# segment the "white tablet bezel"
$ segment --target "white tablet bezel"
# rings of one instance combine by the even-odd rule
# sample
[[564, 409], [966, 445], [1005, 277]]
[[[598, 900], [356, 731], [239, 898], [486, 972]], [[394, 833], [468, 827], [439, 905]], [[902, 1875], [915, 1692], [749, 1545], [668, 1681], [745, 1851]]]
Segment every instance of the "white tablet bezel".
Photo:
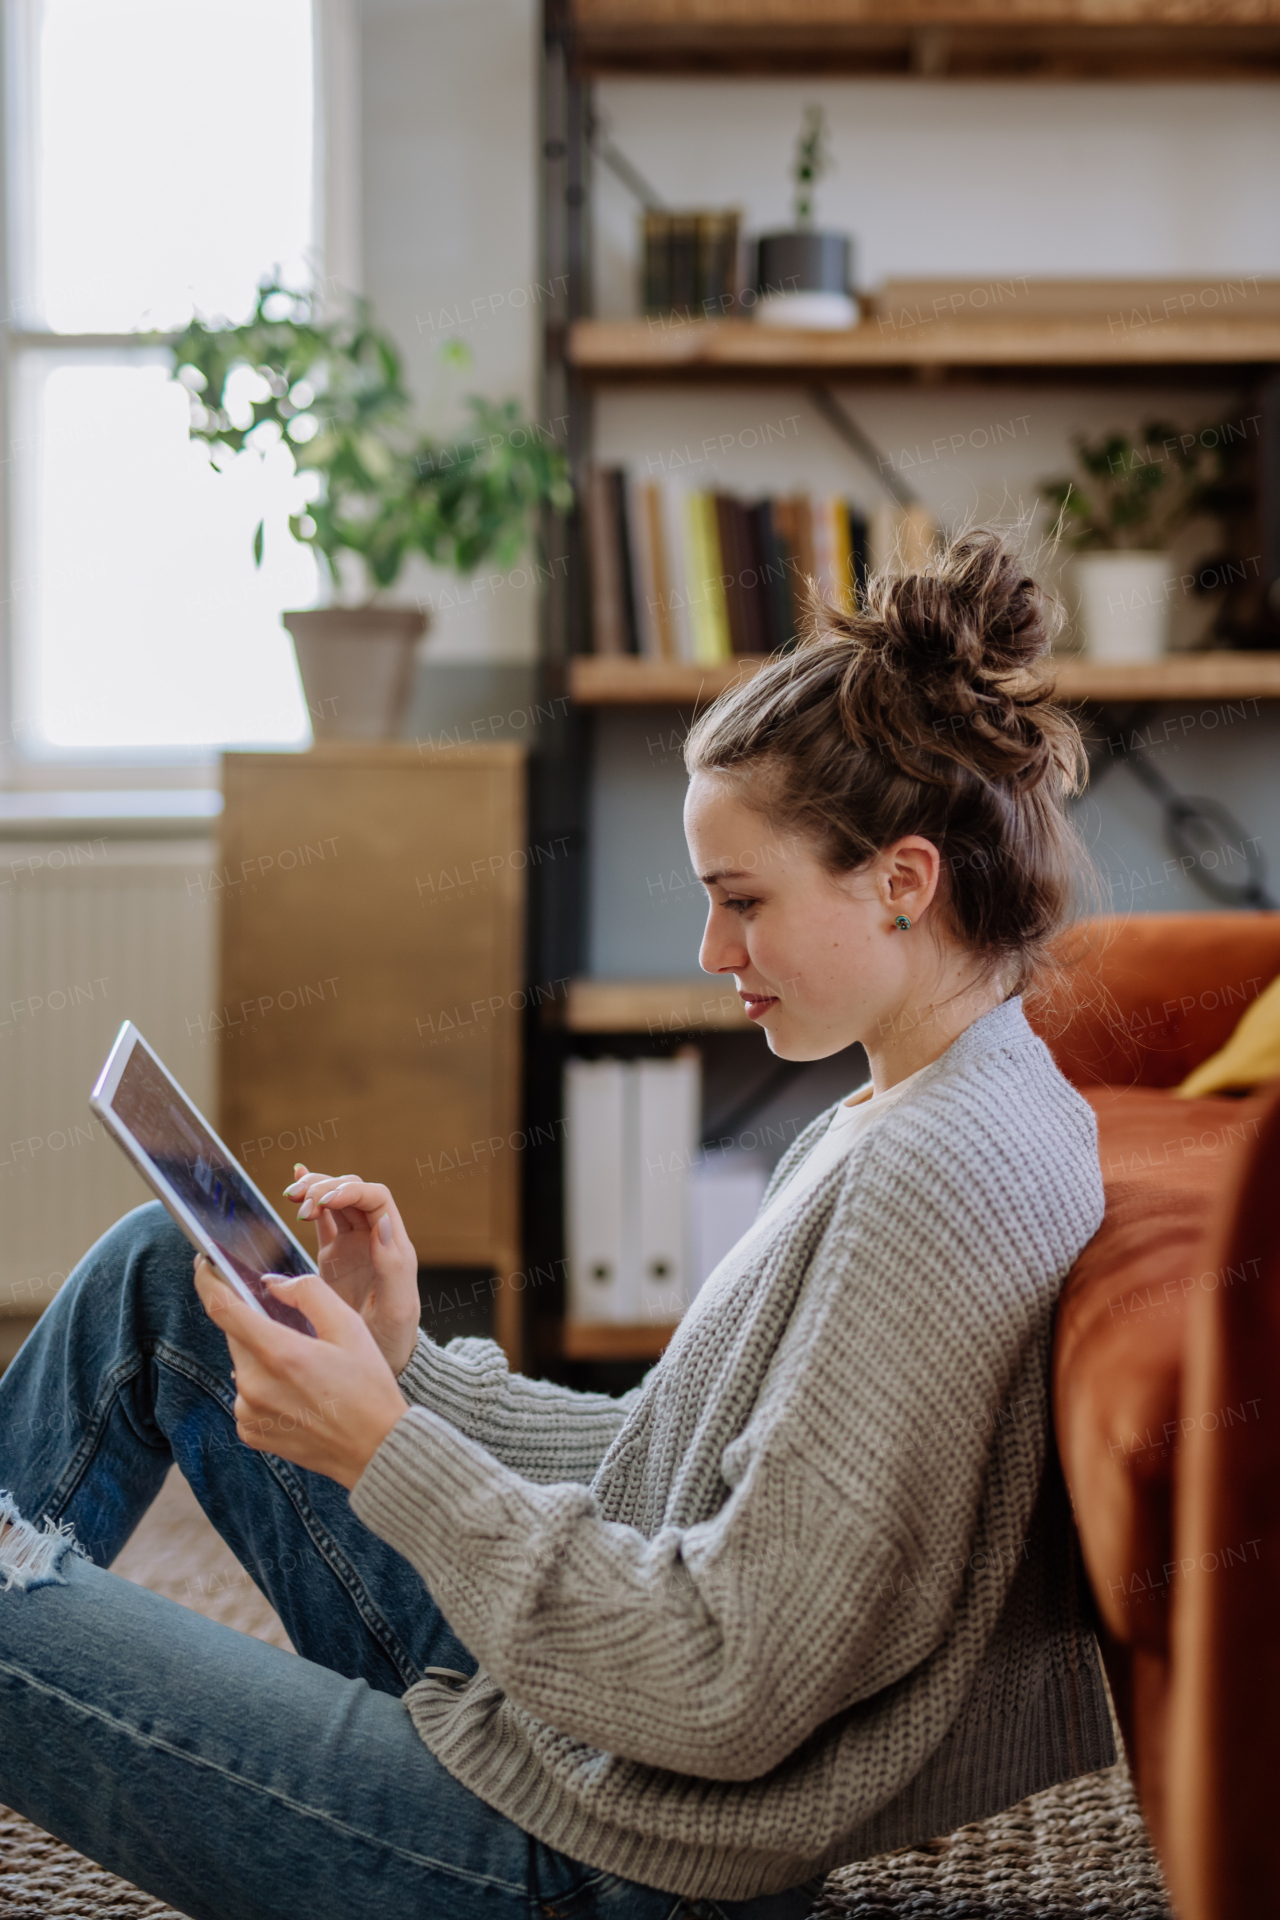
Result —
[[225, 1259], [193, 1213], [145, 1151], [111, 1103], [127, 1065], [137, 1047], [141, 1047], [193, 1120], [204, 1130], [256, 1200], [313, 1274], [318, 1271], [314, 1258], [296, 1238], [132, 1022], [126, 1021], [121, 1027], [90, 1096], [90, 1109], [102, 1121], [179, 1227], [241, 1299], [266, 1318], [273, 1318]]

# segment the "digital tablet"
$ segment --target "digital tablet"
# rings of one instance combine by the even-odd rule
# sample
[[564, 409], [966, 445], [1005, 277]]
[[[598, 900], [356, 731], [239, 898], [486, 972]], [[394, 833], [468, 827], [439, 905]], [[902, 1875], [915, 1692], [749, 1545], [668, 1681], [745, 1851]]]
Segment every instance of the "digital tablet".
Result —
[[124, 1023], [90, 1096], [90, 1105], [188, 1238], [247, 1303], [278, 1321], [314, 1336], [314, 1326], [296, 1309], [278, 1300], [262, 1280], [265, 1274], [296, 1276], [316, 1273], [316, 1265], [130, 1021]]

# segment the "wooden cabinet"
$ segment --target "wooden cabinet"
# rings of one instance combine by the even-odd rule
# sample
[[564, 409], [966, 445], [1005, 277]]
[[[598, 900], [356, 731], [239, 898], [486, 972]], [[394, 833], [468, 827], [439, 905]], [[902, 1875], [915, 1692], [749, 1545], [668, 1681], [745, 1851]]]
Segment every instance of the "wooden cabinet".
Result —
[[520, 1292], [509, 1283], [519, 1269], [520, 1069], [526, 846], [525, 755], [513, 745], [420, 753], [415, 746], [324, 745], [304, 754], [228, 754], [226, 758], [219, 881], [223, 899], [219, 1044], [221, 1133], [270, 1197], [278, 1198], [296, 1162], [385, 1182], [395, 1196], [422, 1265], [493, 1269], [495, 1333], [518, 1362]]

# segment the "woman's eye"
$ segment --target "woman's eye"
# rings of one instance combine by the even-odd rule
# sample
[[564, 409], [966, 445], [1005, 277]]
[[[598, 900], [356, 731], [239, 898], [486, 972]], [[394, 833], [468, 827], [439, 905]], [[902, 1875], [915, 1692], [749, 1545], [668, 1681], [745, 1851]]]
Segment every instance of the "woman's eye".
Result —
[[729, 910], [740, 913], [757, 904], [755, 900], [744, 898], [729, 898], [723, 903]]

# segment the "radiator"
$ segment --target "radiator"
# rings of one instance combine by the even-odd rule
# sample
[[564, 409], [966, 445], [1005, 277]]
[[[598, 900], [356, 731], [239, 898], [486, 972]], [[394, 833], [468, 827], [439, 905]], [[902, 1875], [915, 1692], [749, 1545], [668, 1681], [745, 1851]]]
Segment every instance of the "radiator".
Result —
[[212, 840], [0, 841], [0, 1320], [31, 1317], [42, 1311], [80, 1255], [124, 1212], [151, 1196], [87, 1105], [89, 1092], [121, 1021], [133, 1020], [201, 1108], [213, 1116], [217, 1070], [206, 1015], [215, 1001], [216, 897], [208, 885], [217, 857]]

